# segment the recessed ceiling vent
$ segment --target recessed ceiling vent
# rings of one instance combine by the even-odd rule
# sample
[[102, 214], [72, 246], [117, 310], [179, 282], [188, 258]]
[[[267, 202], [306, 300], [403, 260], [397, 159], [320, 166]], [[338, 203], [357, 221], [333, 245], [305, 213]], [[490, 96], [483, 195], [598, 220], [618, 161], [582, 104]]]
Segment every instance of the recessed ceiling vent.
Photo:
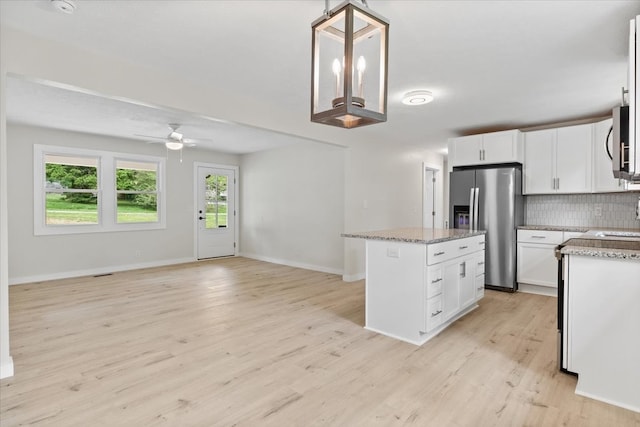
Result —
[[67, 14], [73, 14], [76, 8], [76, 5], [74, 1], [70, 0], [50, 0], [50, 3], [53, 8], [58, 11]]

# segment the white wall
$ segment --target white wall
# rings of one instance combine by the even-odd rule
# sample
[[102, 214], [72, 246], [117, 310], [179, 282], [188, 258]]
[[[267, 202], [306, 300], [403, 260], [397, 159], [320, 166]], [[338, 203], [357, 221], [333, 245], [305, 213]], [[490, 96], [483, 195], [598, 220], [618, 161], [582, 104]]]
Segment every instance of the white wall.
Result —
[[7, 165], [6, 122], [5, 97], [1, 94], [5, 94], [6, 80], [4, 62], [0, 60], [0, 378], [8, 377], [13, 375], [13, 362], [10, 354], [9, 331], [8, 286], [8, 231], [7, 208]]
[[[345, 231], [349, 232], [377, 230], [402, 227], [422, 227], [423, 219], [423, 164], [433, 169], [443, 170], [443, 157], [435, 152], [419, 148], [398, 146], [391, 141], [385, 144], [378, 144], [365, 141], [350, 143], [345, 176]], [[364, 277], [365, 265], [364, 241], [360, 239], [345, 239], [344, 281], [357, 280]]]
[[183, 150], [183, 162], [179, 163], [179, 153], [169, 151], [167, 162], [167, 229], [155, 230], [44, 236], [33, 236], [33, 144], [41, 144], [160, 156], [166, 156], [166, 151], [162, 145], [150, 145], [143, 142], [72, 132], [9, 124], [7, 128], [8, 156], [11, 160], [7, 168], [12, 184], [8, 189], [9, 255], [9, 283], [20, 283], [127, 269], [145, 266], [161, 265], [194, 260], [194, 222], [193, 175], [194, 161], [233, 165], [239, 165], [239, 156], [218, 153], [192, 148]]
[[340, 235], [343, 231], [344, 213], [344, 190], [345, 148], [301, 140], [299, 145], [245, 155], [242, 159], [240, 171], [240, 194], [242, 211], [240, 215], [241, 255], [274, 262], [322, 271], [341, 274], [343, 269], [343, 244]]

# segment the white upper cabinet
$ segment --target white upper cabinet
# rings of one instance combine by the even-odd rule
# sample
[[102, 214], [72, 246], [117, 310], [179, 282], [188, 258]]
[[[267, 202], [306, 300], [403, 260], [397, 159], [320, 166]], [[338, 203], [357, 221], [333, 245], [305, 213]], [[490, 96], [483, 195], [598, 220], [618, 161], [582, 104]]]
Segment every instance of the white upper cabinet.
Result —
[[592, 124], [581, 125], [535, 131], [525, 133], [524, 144], [525, 159], [524, 168], [524, 194], [579, 193], [591, 193], [591, 171], [593, 128]]
[[607, 149], [605, 143], [607, 144], [610, 152], [612, 153], [612, 138], [607, 139], [612, 123], [612, 119], [607, 119], [594, 124], [593, 161], [593, 173], [592, 188], [593, 192], [610, 192], [625, 191], [625, 181], [613, 177], [612, 168], [612, 161], [607, 153]]
[[448, 146], [448, 150], [450, 162], [450, 166], [472, 165], [481, 163], [482, 145], [482, 135], [471, 135], [462, 137], [449, 139]]
[[557, 130], [556, 153], [556, 159], [557, 193], [587, 193], [591, 191], [591, 167], [593, 132], [593, 124], [564, 127]]
[[449, 167], [475, 165], [517, 162], [521, 164], [523, 160], [522, 139], [521, 132], [517, 130], [504, 131], [484, 134], [467, 136], [449, 139], [448, 144]]
[[525, 133], [525, 146], [524, 181], [524, 194], [529, 194], [550, 193], [555, 191], [555, 149], [556, 129], [545, 129], [547, 130], [534, 131]]

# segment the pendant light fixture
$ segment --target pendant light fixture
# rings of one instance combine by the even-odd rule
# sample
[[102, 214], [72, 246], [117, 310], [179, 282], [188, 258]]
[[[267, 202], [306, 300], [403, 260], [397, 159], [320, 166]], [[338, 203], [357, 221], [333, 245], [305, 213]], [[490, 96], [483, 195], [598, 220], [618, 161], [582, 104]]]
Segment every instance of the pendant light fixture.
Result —
[[348, 0], [329, 11], [329, 0], [325, 0], [325, 14], [312, 23], [312, 72], [311, 121], [346, 128], [353, 128], [387, 121], [387, 90], [388, 40], [389, 24], [387, 20], [369, 9], [366, 0]]

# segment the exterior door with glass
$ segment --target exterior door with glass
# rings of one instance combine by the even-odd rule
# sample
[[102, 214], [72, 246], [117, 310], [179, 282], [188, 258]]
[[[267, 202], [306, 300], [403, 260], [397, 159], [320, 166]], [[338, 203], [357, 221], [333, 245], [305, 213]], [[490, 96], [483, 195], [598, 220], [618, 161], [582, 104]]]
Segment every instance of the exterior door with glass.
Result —
[[197, 229], [197, 258], [202, 259], [235, 255], [235, 230], [235, 178], [236, 170], [232, 168], [228, 169], [202, 166], [197, 166], [197, 202], [196, 211], [198, 224]]

